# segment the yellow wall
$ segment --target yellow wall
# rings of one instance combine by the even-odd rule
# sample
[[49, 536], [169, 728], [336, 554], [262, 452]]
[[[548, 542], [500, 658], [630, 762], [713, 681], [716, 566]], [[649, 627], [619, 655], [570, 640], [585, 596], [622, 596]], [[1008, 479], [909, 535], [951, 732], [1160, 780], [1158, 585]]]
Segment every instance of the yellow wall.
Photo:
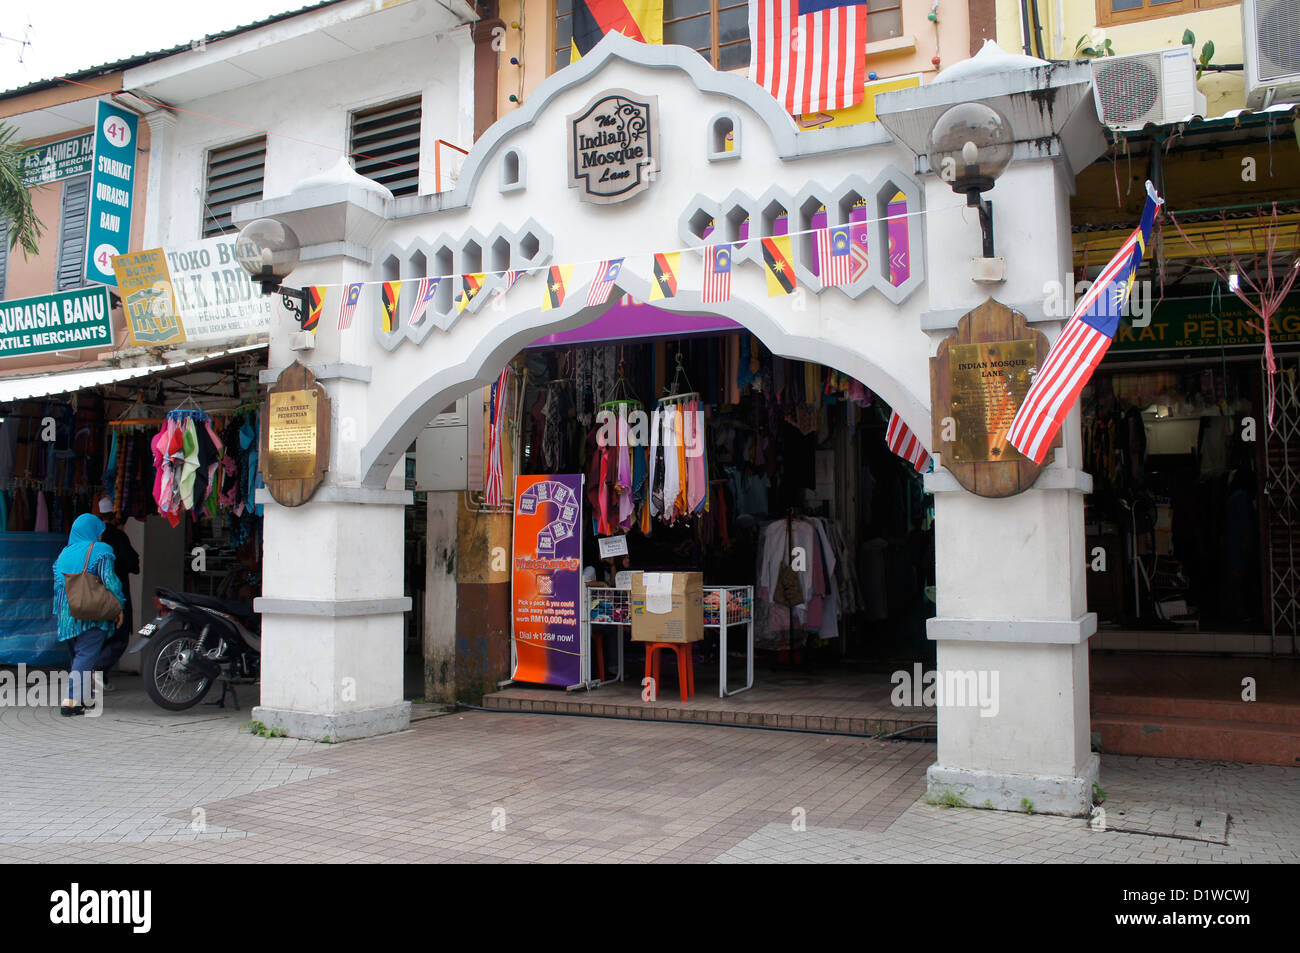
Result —
[[[1211, 64], [1240, 64], [1243, 60], [1243, 47], [1240, 4], [1101, 28], [1104, 37], [1109, 38], [1116, 54], [1138, 53], [1181, 44], [1183, 31], [1190, 28], [1196, 37], [1195, 56], [1206, 40], [1213, 40], [1216, 49]], [[1097, 31], [1097, 3], [1107, 0], [1037, 0], [1043, 27], [1043, 38], [1050, 58], [1068, 58], [1072, 56], [1079, 38]], [[1207, 112], [1213, 117], [1244, 106], [1244, 78], [1242, 73], [1204, 73], [1197, 87], [1207, 96]], [[1010, 52], [1021, 52], [1020, 0], [997, 0], [997, 27], [999, 44]]]
[[[902, 0], [903, 36], [898, 39], [867, 44], [867, 70], [876, 72], [880, 79], [920, 72], [927, 83], [939, 69], [969, 57], [968, 4], [963, 0], [939, 0], [939, 30], [927, 18], [932, 0]], [[547, 75], [552, 52], [550, 43], [553, 0], [501, 0], [500, 15], [507, 27], [504, 46], [499, 58], [498, 116], [504, 116], [518, 107]], [[522, 67], [510, 65], [510, 57], [520, 58]], [[509, 102], [511, 93], [520, 97], [520, 103]], [[940, 56], [940, 67], [933, 66], [932, 58]], [[736, 72], [747, 74], [747, 68]]]

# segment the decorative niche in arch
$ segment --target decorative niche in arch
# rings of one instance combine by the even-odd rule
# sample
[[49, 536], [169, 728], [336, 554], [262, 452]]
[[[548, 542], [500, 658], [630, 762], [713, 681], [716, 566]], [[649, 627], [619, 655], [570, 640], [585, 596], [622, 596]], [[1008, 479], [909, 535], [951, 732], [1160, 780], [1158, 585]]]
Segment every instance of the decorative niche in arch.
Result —
[[526, 165], [524, 154], [517, 149], [508, 149], [502, 157], [501, 169], [500, 190], [503, 194], [524, 189]]
[[724, 112], [715, 116], [710, 120], [708, 128], [708, 158], [710, 162], [737, 159], [741, 157], [741, 133], [739, 116], [730, 112]]

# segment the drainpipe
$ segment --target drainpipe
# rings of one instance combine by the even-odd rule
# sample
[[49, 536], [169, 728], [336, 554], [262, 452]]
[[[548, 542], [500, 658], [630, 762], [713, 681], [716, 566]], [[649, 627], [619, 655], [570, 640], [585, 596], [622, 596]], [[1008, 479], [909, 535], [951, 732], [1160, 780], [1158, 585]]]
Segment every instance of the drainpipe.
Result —
[[497, 119], [497, 99], [499, 68], [499, 54], [494, 48], [495, 37], [504, 35], [505, 23], [499, 16], [499, 0], [481, 0], [476, 6], [481, 18], [471, 26], [471, 35], [474, 46], [474, 141], [478, 139]]

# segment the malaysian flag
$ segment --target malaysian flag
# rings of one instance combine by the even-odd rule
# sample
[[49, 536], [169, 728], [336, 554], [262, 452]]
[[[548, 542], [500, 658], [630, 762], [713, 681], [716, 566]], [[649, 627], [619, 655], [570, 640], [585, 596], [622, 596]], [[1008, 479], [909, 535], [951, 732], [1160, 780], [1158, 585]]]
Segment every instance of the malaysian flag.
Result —
[[750, 77], [778, 100], [788, 114], [797, 115], [847, 108], [860, 102], [864, 95], [867, 28], [867, 2], [848, 0], [750, 0], [748, 17], [751, 42]]
[[363, 287], [363, 283], [352, 283], [345, 286], [344, 292], [338, 319], [338, 330], [342, 331], [350, 328], [352, 321]]
[[425, 277], [420, 279], [417, 289], [414, 303], [409, 320], [411, 326], [419, 326], [423, 321], [428, 307], [437, 293], [440, 281], [440, 277]]
[[918, 472], [924, 472], [930, 467], [930, 456], [920, 441], [896, 412], [892, 410], [886, 433], [887, 445], [892, 452], [911, 463]]
[[1137, 269], [1141, 264], [1156, 212], [1163, 201], [1148, 180], [1146, 184], [1147, 198], [1140, 223], [1079, 302], [1073, 314], [1037, 372], [1007, 435], [1009, 442], [1027, 458], [1041, 465], [1053, 440], [1085, 385], [1109, 348], [1128, 299]]
[[717, 303], [729, 301], [732, 258], [731, 244], [705, 245], [704, 266], [704, 275], [701, 299], [702, 303]]
[[818, 260], [821, 280], [824, 287], [845, 285], [851, 282], [853, 278], [855, 260], [850, 225], [816, 229]]
[[509, 291], [522, 275], [524, 271], [520, 270], [510, 270], [505, 272], [505, 291]]
[[597, 276], [592, 285], [586, 302], [588, 306], [596, 306], [606, 303], [617, 279], [624, 259], [603, 260], [597, 271]]

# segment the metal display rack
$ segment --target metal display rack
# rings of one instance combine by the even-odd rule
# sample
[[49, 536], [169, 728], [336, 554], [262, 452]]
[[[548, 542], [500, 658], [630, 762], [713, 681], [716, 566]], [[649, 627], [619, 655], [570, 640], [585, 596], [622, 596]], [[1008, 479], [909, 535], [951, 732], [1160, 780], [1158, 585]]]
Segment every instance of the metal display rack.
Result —
[[[754, 681], [753, 586], [732, 586], [728, 587], [704, 587], [704, 628], [719, 630], [719, 699], [751, 689]], [[582, 617], [584, 641], [589, 647], [593, 645], [591, 631], [592, 625], [605, 625], [630, 628], [632, 620], [630, 589], [610, 587], [586, 587]], [[746, 682], [744, 687], [728, 688], [727, 649], [730, 630], [743, 625], [746, 630]], [[625, 674], [624, 640], [621, 631], [617, 643], [617, 678], [597, 678], [589, 672], [589, 685], [595, 687], [615, 681], [623, 681]], [[587, 653], [589, 666], [595, 653], [589, 648]]]

